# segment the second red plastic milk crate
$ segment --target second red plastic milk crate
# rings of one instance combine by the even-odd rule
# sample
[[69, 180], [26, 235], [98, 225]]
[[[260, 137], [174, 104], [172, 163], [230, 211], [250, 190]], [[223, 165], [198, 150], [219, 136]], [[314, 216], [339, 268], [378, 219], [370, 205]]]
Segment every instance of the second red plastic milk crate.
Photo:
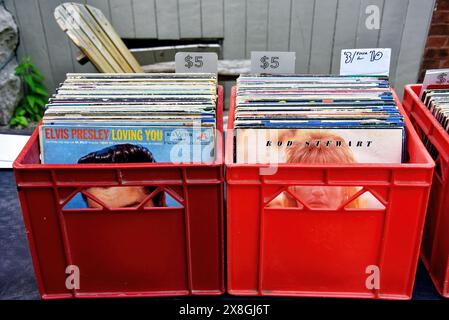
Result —
[[403, 101], [403, 105], [410, 118], [421, 137], [433, 145], [438, 152], [438, 156], [435, 160], [436, 164], [425, 226], [421, 253], [421, 257], [437, 289], [442, 296], [449, 298], [449, 182], [449, 135], [420, 100], [421, 85], [409, 85], [405, 87]]
[[[226, 145], [227, 221], [227, 258], [228, 274], [227, 287], [230, 294], [241, 295], [313, 296], [395, 299], [411, 299], [424, 221], [433, 173], [434, 163], [409, 121], [405, 118], [407, 129], [406, 145], [407, 162], [399, 164], [347, 164], [339, 165], [279, 164], [274, 171], [261, 164], [237, 164], [233, 162], [233, 118], [236, 94], [234, 89], [232, 93]], [[345, 207], [337, 209], [281, 208], [268, 206], [271, 200], [291, 186], [335, 186], [356, 187], [360, 190], [353, 196], [352, 200], [369, 192], [380, 204], [380, 208], [355, 208]], [[369, 277], [378, 276], [377, 280]]]
[[[113, 297], [189, 295], [216, 295], [224, 293], [223, 194], [223, 158], [222, 127], [223, 87], [218, 87], [216, 161], [211, 164], [134, 163], [130, 164], [40, 164], [38, 130], [35, 131], [15, 162], [14, 169], [19, 196], [39, 291], [43, 299], [100, 297]], [[108, 208], [67, 210], [63, 207], [74, 195], [91, 186], [155, 186], [171, 195], [180, 203], [179, 207], [138, 207], [113, 209]], [[79, 270], [79, 288], [65, 285], [73, 266]]]

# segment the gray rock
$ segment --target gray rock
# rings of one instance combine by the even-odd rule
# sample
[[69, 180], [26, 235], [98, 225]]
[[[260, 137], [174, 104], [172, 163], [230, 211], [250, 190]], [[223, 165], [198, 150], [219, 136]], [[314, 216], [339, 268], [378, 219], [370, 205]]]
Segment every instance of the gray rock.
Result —
[[22, 88], [21, 83], [21, 79], [15, 75], [15, 69], [17, 66], [17, 61], [15, 57], [15, 52], [18, 42], [18, 29], [12, 16], [4, 7], [0, 5], [0, 69], [0, 97], [0, 125], [4, 125], [8, 124], [16, 106], [20, 102]]
[[18, 30], [17, 26], [10, 12], [7, 11], [4, 7], [0, 5], [0, 66], [4, 64], [7, 60], [14, 52], [18, 44], [19, 39]]
[[17, 66], [17, 60], [14, 58], [8, 63], [0, 73], [0, 125], [4, 125], [8, 124], [13, 114], [15, 108], [18, 104], [22, 96], [22, 92], [21, 79], [15, 75], [15, 69]]

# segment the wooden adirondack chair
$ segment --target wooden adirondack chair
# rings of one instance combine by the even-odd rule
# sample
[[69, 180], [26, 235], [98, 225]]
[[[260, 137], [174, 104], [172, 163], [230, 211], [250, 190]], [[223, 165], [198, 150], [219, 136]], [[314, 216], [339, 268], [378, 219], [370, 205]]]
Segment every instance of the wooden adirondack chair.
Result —
[[[54, 15], [57, 22], [61, 28], [81, 51], [81, 53], [77, 58], [78, 62], [84, 63], [89, 59], [100, 72], [109, 73], [129, 73], [152, 72], [174, 72], [174, 62], [169, 62], [152, 64], [147, 66], [141, 66], [137, 60], [136, 57], [143, 63], [154, 61], [159, 62], [155, 57], [166, 56], [161, 61], [173, 61], [176, 51], [212, 51], [216, 52], [220, 50], [220, 45], [190, 45], [153, 48], [135, 49], [133, 53], [128, 49], [107, 19], [100, 10], [89, 5], [74, 3], [64, 3], [55, 8]], [[218, 67], [219, 76], [234, 80], [240, 73], [249, 72], [249, 68], [250, 64], [249, 60], [219, 60]]]
[[101, 11], [91, 6], [74, 3], [65, 3], [60, 5], [55, 9], [54, 14], [56, 21], [62, 29], [82, 52], [84, 53], [100, 72], [111, 73], [136, 73], [143, 72], [142, 68], [123, 42]]

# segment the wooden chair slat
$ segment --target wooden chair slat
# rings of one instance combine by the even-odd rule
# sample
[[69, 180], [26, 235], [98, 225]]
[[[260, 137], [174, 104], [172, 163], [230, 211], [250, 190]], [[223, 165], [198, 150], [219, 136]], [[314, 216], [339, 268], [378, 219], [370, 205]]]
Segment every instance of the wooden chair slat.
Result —
[[123, 42], [119, 36], [115, 31], [111, 25], [102, 12], [98, 9], [88, 5], [85, 5], [85, 8], [91, 13], [92, 17], [96, 20], [103, 30], [108, 36], [118, 50], [119, 50], [134, 72], [139, 73], [143, 72], [141, 67], [137, 61]]
[[72, 18], [68, 16], [66, 9], [62, 6], [58, 6], [55, 10], [54, 14], [56, 21], [61, 28], [81, 51], [83, 52], [96, 67], [100, 72], [111, 73], [117, 72], [114, 69], [98, 50], [79, 28], [73, 28], [74, 23], [76, 25]]
[[123, 67], [119, 65], [112, 55], [110, 53], [106, 45], [93, 33], [91, 28], [86, 22], [84, 17], [76, 8], [78, 4], [65, 4], [61, 5], [66, 9], [67, 14], [74, 23], [72, 24], [72, 28], [80, 32], [77, 33], [82, 37], [85, 37], [87, 42], [88, 40], [97, 50], [99, 54], [103, 56], [106, 61], [111, 65], [115, 72], [123, 72]]
[[80, 14], [86, 23], [86, 24], [97, 38], [104, 46], [110, 55], [115, 61], [120, 68], [120, 72], [133, 73], [134, 71], [128, 62], [124, 58], [122, 54], [111, 40], [109, 37], [91, 14], [84, 5], [77, 4], [74, 7]]

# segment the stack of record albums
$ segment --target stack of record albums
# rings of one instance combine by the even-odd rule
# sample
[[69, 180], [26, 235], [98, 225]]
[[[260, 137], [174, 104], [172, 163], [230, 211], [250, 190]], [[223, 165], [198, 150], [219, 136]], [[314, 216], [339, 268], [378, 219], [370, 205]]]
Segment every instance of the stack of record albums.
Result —
[[[429, 89], [423, 91], [422, 96], [422, 100], [426, 106], [437, 120], [448, 133], [449, 131], [449, 89]], [[428, 138], [424, 134], [423, 140], [429, 152], [435, 160], [439, 156], [438, 151]]]
[[237, 91], [234, 124], [235, 137], [234, 160], [238, 163], [283, 163], [328, 164], [361, 163], [400, 163], [403, 158], [405, 128], [402, 116], [399, 112], [386, 77], [357, 76], [311, 76], [289, 75], [241, 75], [237, 81]]
[[65, 82], [60, 85], [55, 95], [50, 99], [45, 112], [40, 130], [41, 162], [46, 164], [53, 163], [87, 163], [100, 162], [112, 153], [111, 162], [159, 162], [182, 163], [202, 163], [213, 162], [215, 158], [217, 79], [215, 74], [192, 74], [68, 74]]

